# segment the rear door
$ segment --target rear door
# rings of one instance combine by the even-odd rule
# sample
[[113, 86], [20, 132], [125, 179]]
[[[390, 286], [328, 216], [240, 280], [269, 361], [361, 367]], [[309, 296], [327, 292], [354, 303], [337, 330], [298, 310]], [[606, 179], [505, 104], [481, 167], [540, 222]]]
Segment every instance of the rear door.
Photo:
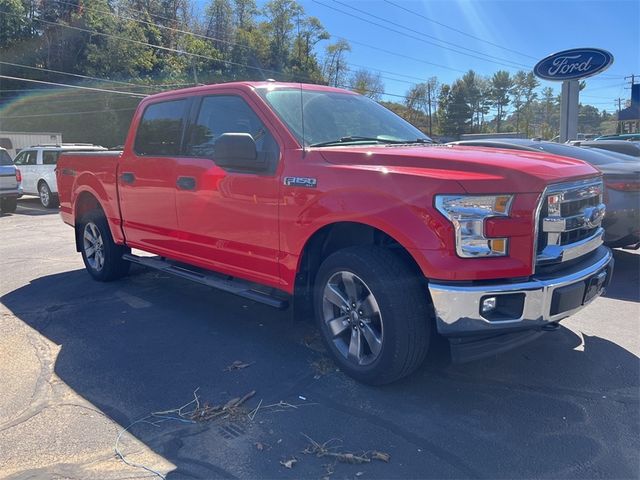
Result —
[[119, 163], [118, 178], [118, 189], [124, 234], [128, 245], [166, 256], [172, 257], [179, 248], [176, 243], [178, 231], [175, 200], [176, 184], [176, 161], [181, 152], [186, 113], [190, 104], [190, 99], [179, 99], [148, 104], [136, 129], [136, 136], [131, 147], [126, 149]]
[[24, 150], [19, 153], [14, 162], [17, 167], [20, 171], [22, 176], [22, 182], [23, 192], [26, 194], [37, 195], [36, 175], [37, 161], [37, 150]]
[[49, 185], [51, 192], [57, 193], [57, 185], [55, 177], [55, 168], [59, 157], [62, 152], [61, 151], [45, 150], [42, 153], [42, 164], [37, 165], [38, 175], [38, 179], [43, 179]]

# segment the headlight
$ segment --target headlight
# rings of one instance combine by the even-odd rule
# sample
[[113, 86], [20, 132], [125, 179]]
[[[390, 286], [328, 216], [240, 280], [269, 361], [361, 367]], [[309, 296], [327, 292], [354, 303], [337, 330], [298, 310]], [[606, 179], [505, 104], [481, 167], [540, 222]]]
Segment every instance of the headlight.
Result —
[[456, 251], [458, 256], [466, 258], [506, 256], [508, 249], [508, 238], [486, 238], [484, 231], [484, 223], [487, 218], [494, 217], [508, 217], [513, 199], [513, 195], [485, 196], [447, 195], [437, 195], [435, 206], [440, 212], [451, 221], [455, 229]]

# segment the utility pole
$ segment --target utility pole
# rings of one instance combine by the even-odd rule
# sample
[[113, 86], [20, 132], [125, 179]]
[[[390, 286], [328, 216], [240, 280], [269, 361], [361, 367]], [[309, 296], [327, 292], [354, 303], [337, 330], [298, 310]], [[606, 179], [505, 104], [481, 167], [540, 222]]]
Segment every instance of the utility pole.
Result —
[[427, 85], [428, 103], [428, 107], [429, 127], [429, 136], [432, 137], [432, 119], [431, 98], [431, 86], [428, 82]]
[[616, 133], [620, 134], [621, 132], [621, 123], [619, 119], [619, 117], [621, 110], [621, 103], [623, 99], [622, 98], [618, 98], [614, 100], [617, 101], [618, 105], [617, 125], [616, 129]]

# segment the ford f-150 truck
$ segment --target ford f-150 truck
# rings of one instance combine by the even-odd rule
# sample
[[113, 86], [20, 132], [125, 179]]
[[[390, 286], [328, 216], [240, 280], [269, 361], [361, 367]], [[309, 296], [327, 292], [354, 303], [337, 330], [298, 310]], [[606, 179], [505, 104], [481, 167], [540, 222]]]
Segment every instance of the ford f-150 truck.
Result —
[[199, 282], [278, 308], [290, 306], [297, 318], [314, 316], [330, 352], [343, 370], [360, 381], [381, 385], [406, 376], [421, 364], [436, 333], [448, 338], [454, 360], [463, 361], [511, 348], [558, 327], [558, 322], [579, 310], [603, 292], [612, 274], [612, 252], [602, 245], [603, 189], [600, 172], [581, 161], [540, 153], [435, 145], [420, 131], [374, 101], [351, 92], [323, 86], [268, 82], [216, 84], [163, 93], [144, 98], [136, 111], [123, 151], [62, 155], [56, 170], [62, 220], [75, 228], [75, 242], [91, 277], [104, 282], [125, 276], [132, 262]]

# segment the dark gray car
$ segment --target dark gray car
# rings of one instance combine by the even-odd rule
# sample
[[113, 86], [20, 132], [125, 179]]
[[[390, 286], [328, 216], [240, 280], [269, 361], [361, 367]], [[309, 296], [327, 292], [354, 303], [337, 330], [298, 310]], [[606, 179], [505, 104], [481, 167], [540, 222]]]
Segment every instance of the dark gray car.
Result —
[[571, 142], [571, 145], [586, 148], [592, 148], [628, 155], [636, 158], [640, 157], [640, 146], [635, 142], [620, 140], [600, 140], [596, 141], [577, 141]]
[[605, 243], [612, 248], [619, 247], [638, 247], [640, 243], [640, 159], [619, 153], [590, 148], [582, 148], [565, 144], [534, 140], [522, 139], [483, 139], [454, 142], [450, 144], [465, 146], [474, 146], [532, 151], [542, 151], [548, 153], [582, 160], [593, 165], [603, 172], [605, 187], [604, 203], [608, 206], [603, 225], [605, 229]]

